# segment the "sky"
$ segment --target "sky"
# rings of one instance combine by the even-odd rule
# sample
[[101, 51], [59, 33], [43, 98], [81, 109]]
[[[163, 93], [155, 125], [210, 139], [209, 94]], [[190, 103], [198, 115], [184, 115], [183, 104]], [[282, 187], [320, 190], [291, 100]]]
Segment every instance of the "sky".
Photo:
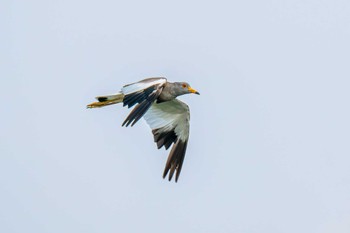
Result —
[[[0, 232], [12, 233], [111, 232], [194, 232], [281, 233], [350, 233], [350, 111], [349, 107], [350, 93], [350, 1], [332, 0], [164, 1], [84, 1], [80, 0], [60, 1], [32, 1], [4, 0], [0, 12], [0, 67], [0, 95], [2, 100], [0, 134]], [[169, 151], [157, 150], [151, 131], [145, 121], [140, 121], [133, 127], [120, 127], [130, 110], [119, 105], [98, 109], [86, 109], [86, 105], [93, 101], [95, 96], [118, 92], [122, 86], [145, 78], [165, 76], [170, 81], [185, 81], [202, 94], [179, 97], [191, 108], [191, 125], [188, 149], [179, 181], [175, 184], [161, 177]]]

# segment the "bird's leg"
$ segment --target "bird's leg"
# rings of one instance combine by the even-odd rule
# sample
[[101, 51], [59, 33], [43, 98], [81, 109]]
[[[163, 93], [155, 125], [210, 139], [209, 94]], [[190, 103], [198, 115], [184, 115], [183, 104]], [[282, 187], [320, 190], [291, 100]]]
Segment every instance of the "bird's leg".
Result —
[[93, 102], [93, 103], [87, 105], [87, 108], [98, 108], [110, 105], [116, 104], [121, 102], [123, 102], [119, 100], [121, 99], [116, 99], [112, 100], [109, 100], [97, 102]]
[[121, 102], [117, 100], [109, 100], [111, 101], [99, 102], [94, 102], [90, 104], [87, 105], [87, 108], [98, 108], [114, 104]]
[[122, 93], [117, 93], [117, 94], [101, 96], [96, 97], [96, 98], [98, 101], [99, 102], [94, 102], [90, 104], [87, 105], [87, 108], [97, 108], [106, 106], [123, 102], [124, 96]]

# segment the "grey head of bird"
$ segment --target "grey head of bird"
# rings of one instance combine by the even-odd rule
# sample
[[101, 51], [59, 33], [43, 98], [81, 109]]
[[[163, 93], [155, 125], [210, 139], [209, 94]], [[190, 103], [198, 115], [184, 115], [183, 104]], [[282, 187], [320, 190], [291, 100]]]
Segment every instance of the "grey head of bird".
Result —
[[178, 96], [186, 94], [191, 94], [191, 93], [195, 94], [200, 95], [200, 93], [194, 89], [186, 82], [174, 82], [173, 85], [173, 90], [175, 95]]

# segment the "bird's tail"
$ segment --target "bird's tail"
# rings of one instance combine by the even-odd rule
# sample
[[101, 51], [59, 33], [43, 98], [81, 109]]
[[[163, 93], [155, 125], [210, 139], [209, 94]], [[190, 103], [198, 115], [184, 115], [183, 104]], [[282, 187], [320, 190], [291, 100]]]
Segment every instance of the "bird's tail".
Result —
[[100, 96], [98, 96], [95, 98], [99, 101], [98, 102], [94, 102], [90, 104], [87, 105], [87, 108], [97, 108], [106, 106], [123, 102], [124, 96], [124, 94], [122, 93], [118, 93], [116, 94]]

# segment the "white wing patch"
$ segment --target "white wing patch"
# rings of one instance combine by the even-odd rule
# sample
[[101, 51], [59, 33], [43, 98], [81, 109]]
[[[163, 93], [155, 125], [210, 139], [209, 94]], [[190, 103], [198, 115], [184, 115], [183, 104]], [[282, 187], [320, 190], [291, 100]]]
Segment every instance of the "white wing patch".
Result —
[[141, 91], [155, 85], [162, 85], [166, 83], [167, 81], [167, 79], [162, 77], [157, 77], [159, 78], [150, 78], [142, 80], [138, 82], [126, 85], [122, 88], [121, 92], [125, 95], [127, 95], [136, 92]]
[[158, 103], [154, 103], [146, 113], [143, 117], [150, 126], [152, 130], [159, 129], [163, 132], [174, 130], [178, 138], [183, 141], [187, 141], [189, 136], [189, 124], [190, 116], [189, 107], [184, 103], [179, 100], [175, 99], [175, 100], [170, 101], [157, 104]]

